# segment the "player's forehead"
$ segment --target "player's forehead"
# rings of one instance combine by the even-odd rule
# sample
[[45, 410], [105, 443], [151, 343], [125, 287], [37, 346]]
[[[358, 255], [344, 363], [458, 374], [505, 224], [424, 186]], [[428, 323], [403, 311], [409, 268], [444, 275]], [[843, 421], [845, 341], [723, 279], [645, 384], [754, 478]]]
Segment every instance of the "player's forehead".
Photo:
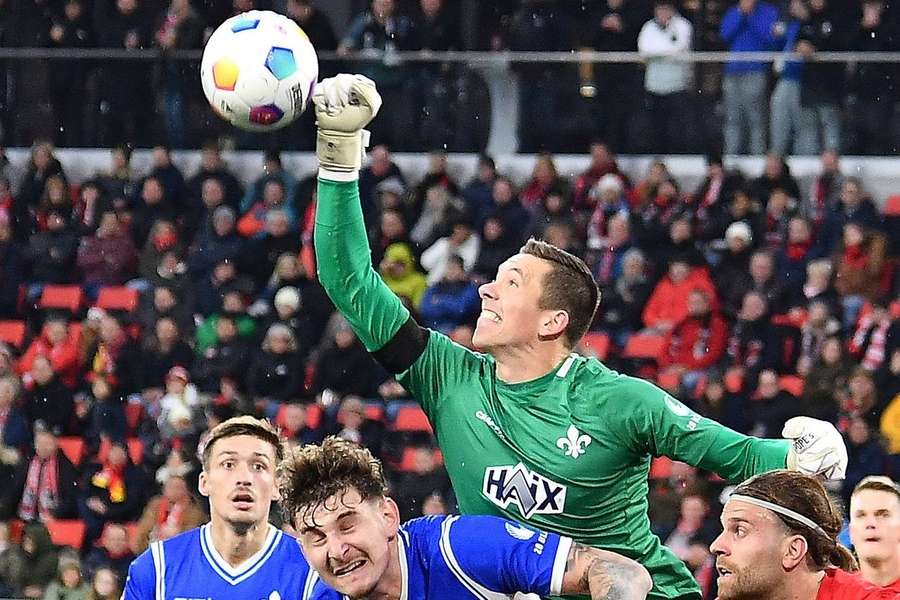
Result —
[[366, 514], [369, 502], [363, 501], [360, 493], [354, 487], [349, 487], [332, 494], [323, 501], [307, 507], [305, 511], [301, 509], [302, 517], [302, 530], [314, 528], [321, 529], [327, 529], [342, 520]]
[[498, 278], [503, 275], [516, 274], [526, 280], [531, 280], [544, 274], [550, 268], [546, 261], [536, 256], [529, 254], [519, 253], [512, 256], [499, 265], [497, 274]]
[[759, 528], [773, 526], [777, 525], [779, 520], [776, 514], [769, 510], [744, 501], [731, 499], [727, 502], [721, 514], [721, 521], [724, 526], [736, 522], [743, 522]]
[[862, 511], [888, 510], [894, 512], [900, 509], [900, 499], [895, 493], [884, 490], [874, 489], [864, 489], [856, 492], [851, 496], [850, 505], [851, 512]]
[[239, 435], [219, 439], [214, 442], [210, 455], [213, 460], [231, 457], [244, 460], [254, 458], [263, 459], [273, 462], [277, 456], [271, 443], [258, 437], [250, 435]]

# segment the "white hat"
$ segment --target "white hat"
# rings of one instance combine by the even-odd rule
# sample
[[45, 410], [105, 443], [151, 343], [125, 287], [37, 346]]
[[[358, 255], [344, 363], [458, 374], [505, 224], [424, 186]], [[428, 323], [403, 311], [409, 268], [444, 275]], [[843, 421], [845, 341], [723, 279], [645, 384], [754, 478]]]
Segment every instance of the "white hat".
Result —
[[745, 223], [741, 221], [738, 221], [731, 224], [726, 230], [725, 235], [725, 239], [728, 240], [739, 238], [743, 239], [748, 244], [754, 241], [750, 227]]
[[287, 306], [296, 310], [300, 307], [300, 295], [296, 288], [289, 286], [287, 286], [280, 289], [276, 294], [274, 298], [274, 306]]
[[612, 173], [607, 173], [600, 178], [596, 184], [597, 191], [601, 193], [608, 190], [611, 191], [615, 191], [620, 194], [624, 188], [623, 183], [620, 177]]

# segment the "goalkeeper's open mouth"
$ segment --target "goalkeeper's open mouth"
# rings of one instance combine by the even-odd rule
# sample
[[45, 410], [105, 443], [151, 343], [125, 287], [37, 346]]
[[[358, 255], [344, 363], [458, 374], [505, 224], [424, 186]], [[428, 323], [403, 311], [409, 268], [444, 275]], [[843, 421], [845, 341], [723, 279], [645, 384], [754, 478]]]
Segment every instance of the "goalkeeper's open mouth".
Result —
[[717, 564], [716, 566], [716, 570], [718, 574], [719, 579], [721, 579], [733, 575], [734, 573], [733, 571], [721, 565]]
[[502, 319], [499, 314], [489, 309], [483, 308], [478, 318], [479, 321], [486, 320], [495, 323], [501, 323]]

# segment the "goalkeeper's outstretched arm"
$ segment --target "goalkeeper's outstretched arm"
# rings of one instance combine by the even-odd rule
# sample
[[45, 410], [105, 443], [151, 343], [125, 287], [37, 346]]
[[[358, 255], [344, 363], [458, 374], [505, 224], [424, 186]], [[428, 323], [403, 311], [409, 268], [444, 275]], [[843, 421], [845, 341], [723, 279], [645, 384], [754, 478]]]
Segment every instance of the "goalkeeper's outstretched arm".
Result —
[[358, 191], [358, 173], [369, 134], [364, 128], [378, 112], [382, 101], [373, 82], [364, 76], [343, 74], [320, 82], [313, 97], [318, 127], [317, 140], [317, 155], [320, 163], [314, 239], [319, 280], [339, 311], [344, 315], [364, 345], [390, 372], [399, 373], [409, 367], [423, 351], [428, 338], [427, 331], [417, 325], [399, 299], [385, 284], [373, 269]]

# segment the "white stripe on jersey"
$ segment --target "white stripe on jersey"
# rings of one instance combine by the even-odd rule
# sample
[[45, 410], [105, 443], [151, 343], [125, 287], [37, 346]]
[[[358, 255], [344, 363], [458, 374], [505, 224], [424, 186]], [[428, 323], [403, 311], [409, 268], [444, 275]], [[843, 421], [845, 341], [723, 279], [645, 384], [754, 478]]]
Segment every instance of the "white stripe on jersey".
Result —
[[567, 561], [570, 550], [573, 544], [572, 538], [560, 536], [557, 551], [552, 570], [550, 589], [550, 595], [556, 596], [561, 594], [563, 579], [565, 574]]
[[483, 600], [507, 600], [511, 597], [506, 594], [490, 590], [484, 587], [467, 575], [460, 566], [454, 554], [450, 541], [450, 528], [454, 522], [458, 519], [458, 515], [446, 518], [441, 525], [442, 531], [440, 542], [440, 549], [446, 563], [457, 580], [464, 586], [474, 595]]
[[577, 355], [573, 353], [564, 361], [562, 366], [558, 370], [555, 377], [565, 378], [571, 367]]
[[257, 572], [275, 552], [284, 533], [270, 524], [266, 539], [258, 552], [240, 565], [233, 567], [221, 557], [212, 542], [210, 524], [201, 526], [200, 535], [200, 545], [206, 560], [219, 576], [232, 585], [236, 585], [247, 579]]
[[162, 541], [157, 541], [150, 544], [151, 554], [153, 559], [155, 576], [155, 600], [165, 600], [165, 555]]
[[302, 600], [308, 600], [311, 596], [312, 592], [319, 577], [317, 572], [310, 567], [304, 586], [303, 591]]

